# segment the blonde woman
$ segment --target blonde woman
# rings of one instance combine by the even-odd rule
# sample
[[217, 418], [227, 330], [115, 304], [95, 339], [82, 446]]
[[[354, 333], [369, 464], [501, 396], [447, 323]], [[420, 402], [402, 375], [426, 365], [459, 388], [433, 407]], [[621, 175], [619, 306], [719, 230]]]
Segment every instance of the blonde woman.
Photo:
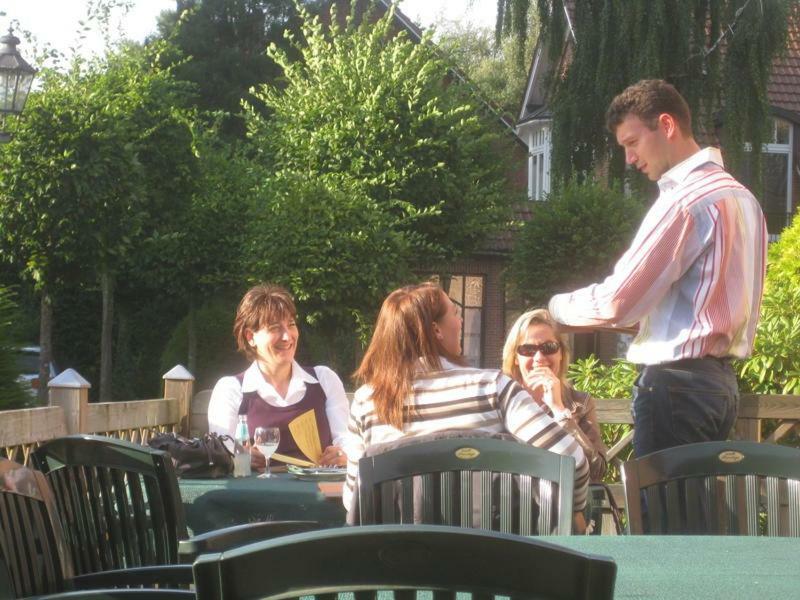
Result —
[[546, 309], [537, 309], [522, 313], [510, 330], [504, 346], [502, 368], [504, 373], [522, 385], [539, 405], [543, 407], [554, 419], [580, 443], [589, 462], [591, 481], [600, 482], [606, 470], [606, 457], [607, 449], [603, 443], [596, 415], [595, 400], [587, 394], [575, 390], [566, 378], [570, 358], [566, 336], [558, 332], [557, 325]]

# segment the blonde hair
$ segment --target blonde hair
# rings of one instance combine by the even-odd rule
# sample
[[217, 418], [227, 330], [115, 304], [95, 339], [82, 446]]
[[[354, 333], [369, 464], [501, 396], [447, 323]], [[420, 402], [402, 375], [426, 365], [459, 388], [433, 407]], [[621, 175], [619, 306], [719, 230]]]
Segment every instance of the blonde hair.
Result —
[[517, 348], [523, 343], [531, 324], [542, 324], [550, 327], [553, 331], [554, 335], [561, 345], [561, 359], [560, 368], [557, 374], [563, 385], [568, 385], [567, 375], [570, 359], [570, 351], [567, 336], [559, 332], [558, 324], [552, 317], [548, 310], [541, 308], [527, 311], [520, 315], [510, 329], [503, 347], [502, 368], [503, 372], [518, 382], [522, 383], [522, 377], [517, 360]]
[[411, 394], [413, 379], [420, 365], [427, 370], [441, 370], [441, 356], [457, 364], [462, 364], [461, 357], [453, 354], [445, 348], [435, 334], [434, 325], [447, 314], [446, 293], [437, 285], [431, 282], [401, 288], [392, 292], [383, 302], [369, 346], [354, 377], [372, 388], [372, 398], [380, 421], [401, 430], [407, 415], [404, 411], [405, 402]]

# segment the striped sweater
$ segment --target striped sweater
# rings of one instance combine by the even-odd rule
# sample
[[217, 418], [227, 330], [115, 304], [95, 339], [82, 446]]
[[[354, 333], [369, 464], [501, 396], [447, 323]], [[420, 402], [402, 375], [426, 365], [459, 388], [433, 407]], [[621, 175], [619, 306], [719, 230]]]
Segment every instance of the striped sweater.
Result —
[[688, 358], [699, 358], [707, 356], [745, 358], [751, 352], [758, 320], [766, 265], [767, 231], [761, 208], [751, 193], [724, 170], [719, 150], [707, 147], [669, 170], [659, 181], [660, 195], [644, 219], [631, 246], [617, 263], [612, 274], [603, 282], [551, 298], [549, 309], [556, 321], [575, 326], [624, 326], [639, 323], [639, 332], [629, 349], [628, 359], [634, 363], [652, 365]]
[[574, 457], [576, 462], [575, 488], [573, 510], [582, 510], [585, 506], [589, 476], [588, 464], [580, 445], [533, 401], [529, 394], [518, 384], [499, 371], [456, 366], [442, 358], [442, 370], [435, 372], [420, 372], [413, 383], [413, 395], [406, 402], [403, 429], [399, 430], [380, 421], [377, 415], [369, 386], [362, 386], [355, 394], [350, 410], [349, 426], [344, 448], [348, 457], [347, 478], [343, 496], [344, 505], [349, 509], [358, 472], [358, 462], [368, 447], [406, 437], [421, 436], [444, 430], [473, 430], [491, 433], [509, 432], [521, 441], [560, 454]]

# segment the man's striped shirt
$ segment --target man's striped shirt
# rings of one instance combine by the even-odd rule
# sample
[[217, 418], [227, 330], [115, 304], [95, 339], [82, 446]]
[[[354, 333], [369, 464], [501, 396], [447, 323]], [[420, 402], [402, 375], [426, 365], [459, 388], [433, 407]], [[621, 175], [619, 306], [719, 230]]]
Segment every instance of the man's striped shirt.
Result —
[[380, 421], [377, 415], [369, 386], [363, 386], [356, 392], [351, 406], [348, 433], [344, 448], [348, 457], [347, 477], [343, 497], [345, 507], [349, 508], [358, 472], [358, 461], [372, 445], [395, 441], [402, 438], [420, 436], [446, 430], [473, 430], [491, 433], [511, 433], [521, 441], [560, 454], [574, 457], [576, 462], [575, 488], [573, 510], [582, 510], [585, 505], [589, 478], [588, 463], [578, 442], [545, 413], [523, 388], [500, 371], [462, 367], [442, 359], [442, 371], [420, 372], [413, 382], [413, 394], [406, 402], [403, 430], [399, 430]]
[[755, 197], [725, 170], [718, 149], [705, 148], [669, 170], [659, 181], [660, 195], [646, 216], [631, 246], [617, 263], [612, 274], [602, 282], [550, 299], [549, 310], [558, 322], [578, 326], [628, 326], [639, 322], [639, 331], [628, 352], [628, 359], [634, 363], [649, 365], [705, 356], [745, 358], [751, 352], [759, 314], [766, 263], [767, 231], [762, 211]]

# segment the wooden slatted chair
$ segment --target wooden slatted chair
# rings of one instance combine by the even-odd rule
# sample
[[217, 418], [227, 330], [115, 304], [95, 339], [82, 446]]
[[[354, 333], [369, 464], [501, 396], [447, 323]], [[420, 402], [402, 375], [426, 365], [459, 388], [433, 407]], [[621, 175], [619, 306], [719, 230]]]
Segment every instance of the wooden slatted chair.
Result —
[[[393, 590], [396, 597], [413, 598], [415, 590], [442, 593], [465, 592], [481, 598], [497, 595], [544, 600], [612, 599], [617, 565], [609, 558], [586, 554], [532, 539], [486, 531], [437, 526], [378, 525], [315, 531], [252, 544], [221, 553], [200, 555], [193, 565], [198, 600], [243, 600], [293, 598], [339, 593], [355, 592], [357, 598], [366, 598], [369, 592]], [[347, 561], [330, 559], [337, 556], [347, 556]]]
[[499, 439], [459, 437], [420, 442], [410, 437], [405, 445], [359, 460], [358, 509], [361, 524], [402, 523], [424, 523], [478, 528], [526, 535], [571, 534], [575, 463], [574, 459], [514, 441]]
[[691, 534], [800, 536], [800, 450], [771, 444], [750, 442], [707, 442], [666, 449], [623, 464], [622, 473], [627, 503], [627, 511], [630, 534]]
[[187, 586], [193, 582], [189, 565], [176, 565], [79, 576], [74, 576], [70, 546], [66, 544], [60, 520], [57, 515], [52, 490], [43, 474], [6, 459], [0, 459], [0, 562], [5, 566], [3, 577], [7, 582], [0, 589], [7, 594], [10, 586], [14, 597], [20, 597], [101, 587], [115, 587], [144, 585]]
[[252, 541], [318, 528], [318, 523], [310, 521], [288, 521], [245, 524], [206, 533], [189, 538], [175, 469], [167, 453], [125, 441], [94, 435], [72, 435], [49, 441], [32, 452], [33, 464], [45, 474], [52, 486], [68, 544], [73, 552], [75, 572], [79, 574], [131, 567], [189, 562], [200, 552], [217, 551]]

